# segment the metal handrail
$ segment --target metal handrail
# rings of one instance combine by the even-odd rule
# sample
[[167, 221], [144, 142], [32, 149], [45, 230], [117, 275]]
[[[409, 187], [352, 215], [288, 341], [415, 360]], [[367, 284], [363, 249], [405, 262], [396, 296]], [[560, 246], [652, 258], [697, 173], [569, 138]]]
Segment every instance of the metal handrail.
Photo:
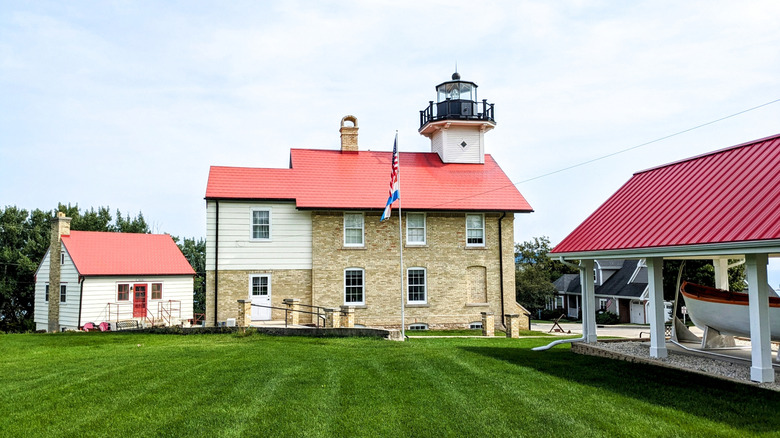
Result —
[[[169, 326], [172, 322], [172, 314], [174, 311], [178, 311], [178, 318], [181, 318], [181, 300], [167, 300], [167, 308], [166, 307], [166, 302], [158, 302], [158, 315], [162, 321], [166, 321]], [[179, 307], [174, 309], [173, 303], [178, 303]], [[167, 313], [167, 318], [165, 317]]]
[[[307, 314], [315, 315], [318, 317], [315, 323], [317, 328], [319, 328], [319, 319], [322, 318], [323, 320], [323, 328], [324, 326], [324, 321], [327, 317], [316, 312], [312, 312], [300, 310], [293, 310], [288, 308], [284, 308], [272, 306], [268, 306], [256, 304], [251, 304], [251, 306], [257, 307], [274, 309], [281, 310], [285, 310], [285, 326], [287, 329], [288, 325], [287, 320], [288, 312], [291, 311]], [[309, 307], [317, 307], [315, 306], [306, 306]]]
[[[320, 306], [301, 304], [299, 302], [298, 306], [306, 307], [311, 308], [317, 309], [317, 313], [318, 319], [320, 316], [323, 320], [327, 319], [326, 315], [322, 315], [320, 314], [320, 310], [324, 311], [330, 308], [328, 308]], [[324, 323], [323, 321], [323, 325], [324, 327]], [[317, 327], [319, 327], [318, 324]]]

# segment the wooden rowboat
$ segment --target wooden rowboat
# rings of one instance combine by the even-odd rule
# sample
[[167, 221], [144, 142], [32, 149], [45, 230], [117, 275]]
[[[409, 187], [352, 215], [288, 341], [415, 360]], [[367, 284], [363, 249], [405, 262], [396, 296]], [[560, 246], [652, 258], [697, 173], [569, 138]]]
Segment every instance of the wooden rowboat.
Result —
[[[748, 294], [737, 292], [731, 292], [687, 282], [683, 282], [680, 291], [684, 297], [688, 315], [699, 328], [709, 327], [716, 330], [722, 334], [749, 337], [750, 333], [749, 305]], [[780, 342], [780, 298], [773, 296], [769, 296], [769, 315], [771, 339]]]

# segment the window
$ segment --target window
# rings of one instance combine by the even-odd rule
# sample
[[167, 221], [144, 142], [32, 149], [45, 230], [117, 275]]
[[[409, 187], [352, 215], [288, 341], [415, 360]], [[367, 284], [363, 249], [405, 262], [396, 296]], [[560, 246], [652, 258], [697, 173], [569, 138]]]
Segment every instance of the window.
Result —
[[67, 286], [65, 285], [60, 285], [60, 302], [64, 303], [65, 301], [66, 303], [66, 296]]
[[61, 262], [60, 260], [61, 265], [65, 263], [65, 254], [63, 253], [61, 253]]
[[49, 284], [46, 284], [45, 287], [45, 301], [48, 302], [49, 300]]
[[407, 272], [407, 284], [408, 292], [407, 303], [412, 304], [423, 304], [427, 302], [426, 285], [426, 270], [423, 268], [410, 268]]
[[362, 213], [344, 213], [344, 246], [363, 246], [364, 242], [364, 218]]
[[267, 297], [269, 294], [270, 275], [256, 275], [251, 277], [251, 283], [250, 290], [251, 296], [256, 297], [261, 297], [259, 296]]
[[484, 231], [484, 216], [481, 214], [466, 214], [467, 246], [485, 246]]
[[555, 297], [555, 309], [562, 308], [564, 307], [564, 296], [562, 295], [558, 295], [556, 296]]
[[426, 243], [426, 217], [424, 213], [407, 213], [407, 244], [412, 245], [421, 245]]
[[482, 322], [473, 322], [469, 324], [469, 329], [482, 329]]
[[413, 324], [410, 324], [408, 330], [428, 330], [428, 325], [424, 323], [417, 323]]
[[117, 300], [120, 301], [125, 301], [129, 300], [129, 296], [130, 296], [129, 292], [130, 288], [129, 284], [118, 284], [117, 287]]
[[600, 310], [606, 310], [608, 305], [608, 300], [604, 298], [600, 298], [599, 301], [599, 306]]
[[162, 283], [153, 283], [151, 287], [151, 299], [158, 299], [156, 300], [162, 299]]
[[268, 208], [263, 209], [253, 208], [251, 211], [251, 240], [270, 240], [271, 236], [271, 210]]
[[345, 269], [345, 298], [344, 300], [345, 304], [361, 305], [365, 304], [364, 289], [364, 269]]

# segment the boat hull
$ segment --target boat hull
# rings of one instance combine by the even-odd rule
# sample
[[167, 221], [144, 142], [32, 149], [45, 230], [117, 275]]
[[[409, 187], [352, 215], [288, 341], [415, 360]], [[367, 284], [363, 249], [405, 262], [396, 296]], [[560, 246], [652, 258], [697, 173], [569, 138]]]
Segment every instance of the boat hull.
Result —
[[[750, 337], [750, 327], [749, 308], [747, 294], [731, 292], [685, 282], [680, 289], [684, 297], [688, 315], [698, 327], [703, 328], [708, 326], [723, 334], [737, 336]], [[780, 299], [770, 296], [769, 316], [771, 339], [780, 342]]]

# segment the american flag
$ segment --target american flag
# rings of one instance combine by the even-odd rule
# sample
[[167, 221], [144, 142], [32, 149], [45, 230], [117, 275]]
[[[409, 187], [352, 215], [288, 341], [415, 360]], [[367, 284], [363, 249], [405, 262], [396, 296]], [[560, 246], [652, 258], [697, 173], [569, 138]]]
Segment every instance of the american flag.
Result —
[[400, 199], [399, 176], [399, 164], [397, 146], [397, 132], [396, 134], [394, 144], [392, 159], [392, 166], [388, 200], [380, 221], [383, 221], [390, 218], [391, 214], [391, 206], [394, 201]]

